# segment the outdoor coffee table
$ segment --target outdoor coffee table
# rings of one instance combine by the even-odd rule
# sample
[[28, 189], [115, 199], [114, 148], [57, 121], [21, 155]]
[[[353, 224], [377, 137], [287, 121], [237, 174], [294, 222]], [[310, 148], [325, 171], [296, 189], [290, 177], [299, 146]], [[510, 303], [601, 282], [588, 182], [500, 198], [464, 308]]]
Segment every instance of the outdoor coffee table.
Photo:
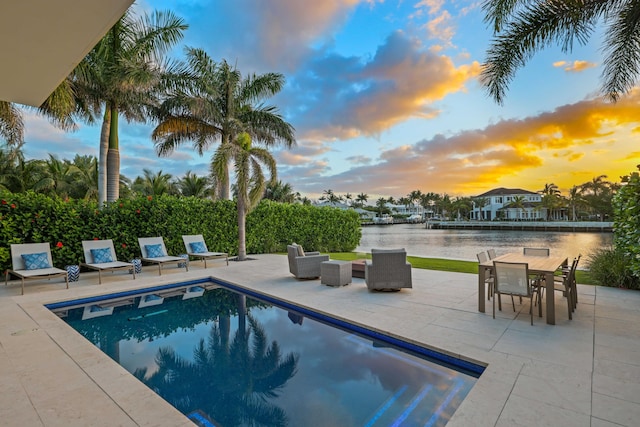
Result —
[[352, 269], [352, 277], [359, 278], [365, 278], [365, 267], [366, 259], [358, 259], [351, 261]]
[[333, 260], [328, 261], [321, 262], [321, 283], [330, 286], [342, 286], [351, 283], [351, 262], [347, 261]]

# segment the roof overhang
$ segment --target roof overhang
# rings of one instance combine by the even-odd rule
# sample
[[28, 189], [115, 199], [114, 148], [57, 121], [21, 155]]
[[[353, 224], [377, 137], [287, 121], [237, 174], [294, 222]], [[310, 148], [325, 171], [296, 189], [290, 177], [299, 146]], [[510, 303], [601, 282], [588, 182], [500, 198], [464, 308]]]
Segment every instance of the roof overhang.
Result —
[[52, 92], [71, 72], [84, 57], [122, 16], [135, 0], [25, 0], [21, 1], [3, 1], [0, 7], [0, 49], [0, 100], [35, 106], [41, 105]]

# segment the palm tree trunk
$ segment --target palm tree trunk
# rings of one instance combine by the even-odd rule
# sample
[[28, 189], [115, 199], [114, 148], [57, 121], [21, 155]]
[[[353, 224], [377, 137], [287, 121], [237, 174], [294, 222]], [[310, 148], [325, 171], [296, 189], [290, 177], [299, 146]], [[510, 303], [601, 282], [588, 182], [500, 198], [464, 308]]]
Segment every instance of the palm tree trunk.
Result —
[[237, 203], [238, 217], [238, 261], [242, 261], [246, 260], [246, 215], [245, 206], [244, 195], [240, 194], [242, 192], [239, 191]]
[[[229, 168], [229, 164], [227, 163], [224, 168], [224, 176], [220, 179], [217, 184], [217, 188], [218, 198], [221, 200], [230, 200], [230, 183]], [[230, 143], [230, 136], [228, 132], [223, 130], [221, 141], [221, 146], [225, 145]]]
[[107, 202], [113, 202], [119, 198], [119, 184], [120, 160], [118, 144], [118, 107], [111, 105], [111, 114], [109, 138], [109, 148], [107, 154]]
[[107, 107], [105, 111], [101, 130], [100, 139], [99, 162], [98, 167], [98, 204], [100, 207], [104, 205], [107, 199], [107, 160], [109, 144], [110, 119], [111, 109]]

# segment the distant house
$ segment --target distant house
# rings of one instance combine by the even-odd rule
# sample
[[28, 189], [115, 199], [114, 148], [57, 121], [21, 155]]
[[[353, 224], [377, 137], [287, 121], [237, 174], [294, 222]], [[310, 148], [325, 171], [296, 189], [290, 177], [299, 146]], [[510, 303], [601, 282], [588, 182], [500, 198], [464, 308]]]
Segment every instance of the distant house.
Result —
[[[541, 206], [542, 202], [542, 195], [537, 193], [521, 189], [497, 188], [473, 197], [474, 202], [472, 211], [470, 217], [476, 220], [493, 220], [497, 219], [510, 220], [547, 220], [547, 209]], [[522, 200], [521, 207], [513, 204], [519, 198]], [[478, 200], [485, 199], [486, 203], [484, 206], [479, 206]]]

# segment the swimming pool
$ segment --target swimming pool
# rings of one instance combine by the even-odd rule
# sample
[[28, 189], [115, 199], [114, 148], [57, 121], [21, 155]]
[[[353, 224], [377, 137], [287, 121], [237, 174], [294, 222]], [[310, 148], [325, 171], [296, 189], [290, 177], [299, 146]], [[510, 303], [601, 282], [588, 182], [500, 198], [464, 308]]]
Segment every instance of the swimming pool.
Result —
[[261, 295], [240, 293], [233, 285], [208, 280], [182, 283], [99, 297], [53, 304], [47, 306], [83, 335], [198, 425], [279, 425], [304, 426], [397, 425], [444, 425], [472, 387], [483, 368], [477, 365], [438, 354], [411, 344]]

